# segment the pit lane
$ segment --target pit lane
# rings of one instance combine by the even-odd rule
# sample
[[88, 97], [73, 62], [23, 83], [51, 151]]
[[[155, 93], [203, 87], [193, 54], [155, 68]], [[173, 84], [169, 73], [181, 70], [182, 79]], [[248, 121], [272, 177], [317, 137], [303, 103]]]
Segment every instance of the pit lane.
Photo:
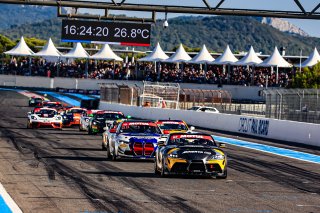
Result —
[[[43, 129], [31, 130], [26, 128], [26, 114], [31, 108], [27, 107], [27, 98], [13, 91], [0, 91], [0, 111], [2, 119], [0, 121], [0, 181], [19, 206], [25, 212], [83, 212], [87, 211], [126, 212], [269, 212], [320, 212], [320, 165], [287, 158], [230, 145], [225, 149], [229, 156], [228, 179], [224, 180], [196, 177], [176, 177], [162, 179], [153, 174], [153, 163], [149, 161], [137, 161], [123, 160], [114, 162], [105, 160], [105, 154], [101, 149], [101, 136], [88, 135], [75, 128], [60, 130]], [[296, 146], [281, 145], [296, 150], [304, 150], [314, 154], [320, 155], [320, 151]], [[272, 145], [270, 141], [261, 142]], [[215, 132], [208, 131], [212, 134], [220, 134]], [[259, 141], [255, 139], [246, 139]]]

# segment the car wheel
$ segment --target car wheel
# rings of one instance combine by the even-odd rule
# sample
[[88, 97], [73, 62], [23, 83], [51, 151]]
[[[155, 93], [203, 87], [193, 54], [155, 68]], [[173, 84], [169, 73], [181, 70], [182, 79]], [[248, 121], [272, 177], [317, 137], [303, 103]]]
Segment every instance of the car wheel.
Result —
[[[116, 161], [117, 159], [117, 157], [115, 151], [115, 147], [113, 150], [112, 158], [111, 156], [112, 161]], [[110, 148], [109, 147], [109, 149], [110, 149]]]
[[106, 152], [106, 156], [108, 160], [111, 160], [112, 156], [110, 150], [108, 143], [106, 147], [105, 146]]
[[162, 167], [160, 173], [161, 178], [162, 177], [166, 177], [167, 175], [165, 169], [164, 159], [163, 161], [162, 159]]
[[160, 174], [160, 172], [158, 170], [157, 159], [155, 159], [154, 166], [154, 173], [159, 176]]
[[223, 173], [216, 176], [216, 179], [226, 179], [227, 177], [227, 171], [226, 169]]
[[88, 128], [88, 135], [92, 135], [93, 134], [91, 128]]
[[105, 150], [103, 151], [107, 150], [107, 147], [105, 145], [105, 139], [103, 135], [102, 136], [102, 150]]

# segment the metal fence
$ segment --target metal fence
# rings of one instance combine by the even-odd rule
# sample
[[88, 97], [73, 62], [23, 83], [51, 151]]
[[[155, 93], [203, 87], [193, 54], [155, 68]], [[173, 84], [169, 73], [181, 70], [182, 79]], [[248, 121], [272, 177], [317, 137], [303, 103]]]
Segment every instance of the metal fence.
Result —
[[266, 102], [266, 112], [265, 116], [268, 118], [272, 118], [284, 120], [289, 120], [303, 122], [316, 123], [320, 123], [320, 113], [319, 96], [320, 90], [316, 89], [278, 89], [276, 90], [267, 90], [263, 91]]
[[[194, 106], [208, 106], [217, 108], [222, 113], [257, 116], [279, 119], [313, 123], [320, 123], [320, 103], [319, 96], [320, 90], [316, 89], [280, 89], [264, 90], [263, 95], [265, 99], [265, 103], [247, 103], [243, 104], [236, 103], [232, 103], [232, 98], [230, 92], [223, 90], [211, 90], [189, 89], [180, 89], [179, 98], [179, 109], [188, 109]], [[119, 103], [138, 106], [143, 106], [143, 101], [142, 97], [143, 89], [137, 86], [133, 87], [130, 87], [126, 85], [106, 84], [101, 84], [101, 100], [111, 103]], [[167, 104], [165, 108], [177, 108], [175, 104]], [[165, 97], [171, 94], [164, 92], [164, 98]], [[152, 107], [162, 107], [157, 105], [149, 105]], [[162, 95], [157, 92], [157, 97]]]
[[[134, 86], [111, 84], [100, 84], [101, 92], [101, 100], [110, 103], [118, 103], [137, 106], [143, 106], [147, 100], [152, 99], [158, 99], [166, 102], [165, 107], [174, 109], [178, 108], [183, 109], [187, 109], [197, 105], [206, 106], [213, 106], [217, 105], [217, 107], [222, 108], [227, 108], [224, 104], [231, 104], [231, 95], [229, 92], [222, 90], [180, 89], [180, 87], [176, 85], [167, 85], [159, 87], [159, 85], [150, 86], [150, 84], [147, 84], [147, 87], [142, 87]], [[155, 102], [150, 101], [152, 107], [163, 107], [163, 105], [155, 104]]]

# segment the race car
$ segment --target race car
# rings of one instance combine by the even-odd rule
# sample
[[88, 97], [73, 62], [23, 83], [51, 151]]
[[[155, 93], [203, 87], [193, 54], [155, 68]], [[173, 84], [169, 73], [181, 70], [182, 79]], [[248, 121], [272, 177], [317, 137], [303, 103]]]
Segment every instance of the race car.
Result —
[[160, 141], [158, 144], [159, 148], [156, 150], [155, 159], [155, 173], [163, 177], [170, 174], [184, 174], [203, 175], [214, 176], [222, 179], [227, 178], [227, 155], [220, 149], [226, 146], [223, 144], [218, 145], [211, 135], [206, 134], [194, 133], [190, 134], [186, 133], [174, 133], [169, 135], [167, 139], [164, 143]]
[[103, 132], [105, 127], [113, 125], [114, 121], [126, 119], [126, 118], [122, 112], [118, 111], [98, 111], [94, 116], [89, 122], [88, 129], [88, 134], [92, 135], [93, 134], [101, 133]]
[[69, 108], [64, 112], [62, 114], [63, 121], [63, 125], [64, 127], [68, 127], [81, 124], [80, 123], [80, 121], [82, 114], [84, 114], [86, 111], [86, 109], [77, 107], [72, 107], [70, 108]]
[[57, 129], [62, 129], [62, 118], [60, 114], [59, 115], [56, 109], [46, 108], [41, 108], [38, 112], [34, 113], [30, 112], [28, 114], [28, 119], [27, 128], [34, 128], [47, 127], [51, 127]]
[[62, 106], [61, 102], [56, 102], [47, 101], [43, 102], [43, 107], [51, 108], [55, 109], [59, 112], [62, 112], [64, 109], [63, 104]]
[[111, 128], [109, 131], [108, 137], [102, 146], [106, 149], [108, 159], [116, 160], [119, 157], [133, 158], [146, 159], [153, 159], [155, 155], [154, 155], [157, 148], [157, 144], [162, 138], [161, 130], [159, 128], [154, 122], [146, 121], [124, 121], [115, 127], [117, 128]]
[[45, 101], [45, 99], [41, 97], [33, 96], [34, 97], [30, 97], [28, 103], [29, 107], [41, 106], [43, 105], [43, 101]]
[[98, 111], [101, 111], [99, 110], [88, 110], [82, 114], [80, 118], [79, 129], [81, 131], [88, 131], [88, 128], [90, 120], [91, 120]]
[[159, 120], [155, 122], [159, 127], [162, 132], [162, 134], [166, 134], [167, 135], [171, 133], [180, 132], [182, 133], [191, 132], [195, 129], [192, 125], [190, 128], [190, 130], [187, 124], [182, 120]]

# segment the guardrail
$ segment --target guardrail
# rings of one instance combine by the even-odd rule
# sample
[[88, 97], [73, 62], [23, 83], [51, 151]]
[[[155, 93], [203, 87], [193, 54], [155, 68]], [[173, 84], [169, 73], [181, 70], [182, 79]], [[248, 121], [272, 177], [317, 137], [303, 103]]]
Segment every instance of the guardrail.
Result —
[[199, 112], [184, 110], [180, 110], [156, 108], [149, 108], [100, 102], [100, 109], [117, 110], [121, 111], [126, 114], [144, 119], [150, 119], [154, 120], [163, 119], [178, 119], [185, 120], [188, 124], [205, 128], [249, 135], [265, 138], [298, 143], [309, 145], [318, 146], [320, 147], [320, 125], [318, 124], [303, 123], [299, 122], [254, 117], [250, 116], [235, 115], [218, 113], [219, 114], [211, 113]]

